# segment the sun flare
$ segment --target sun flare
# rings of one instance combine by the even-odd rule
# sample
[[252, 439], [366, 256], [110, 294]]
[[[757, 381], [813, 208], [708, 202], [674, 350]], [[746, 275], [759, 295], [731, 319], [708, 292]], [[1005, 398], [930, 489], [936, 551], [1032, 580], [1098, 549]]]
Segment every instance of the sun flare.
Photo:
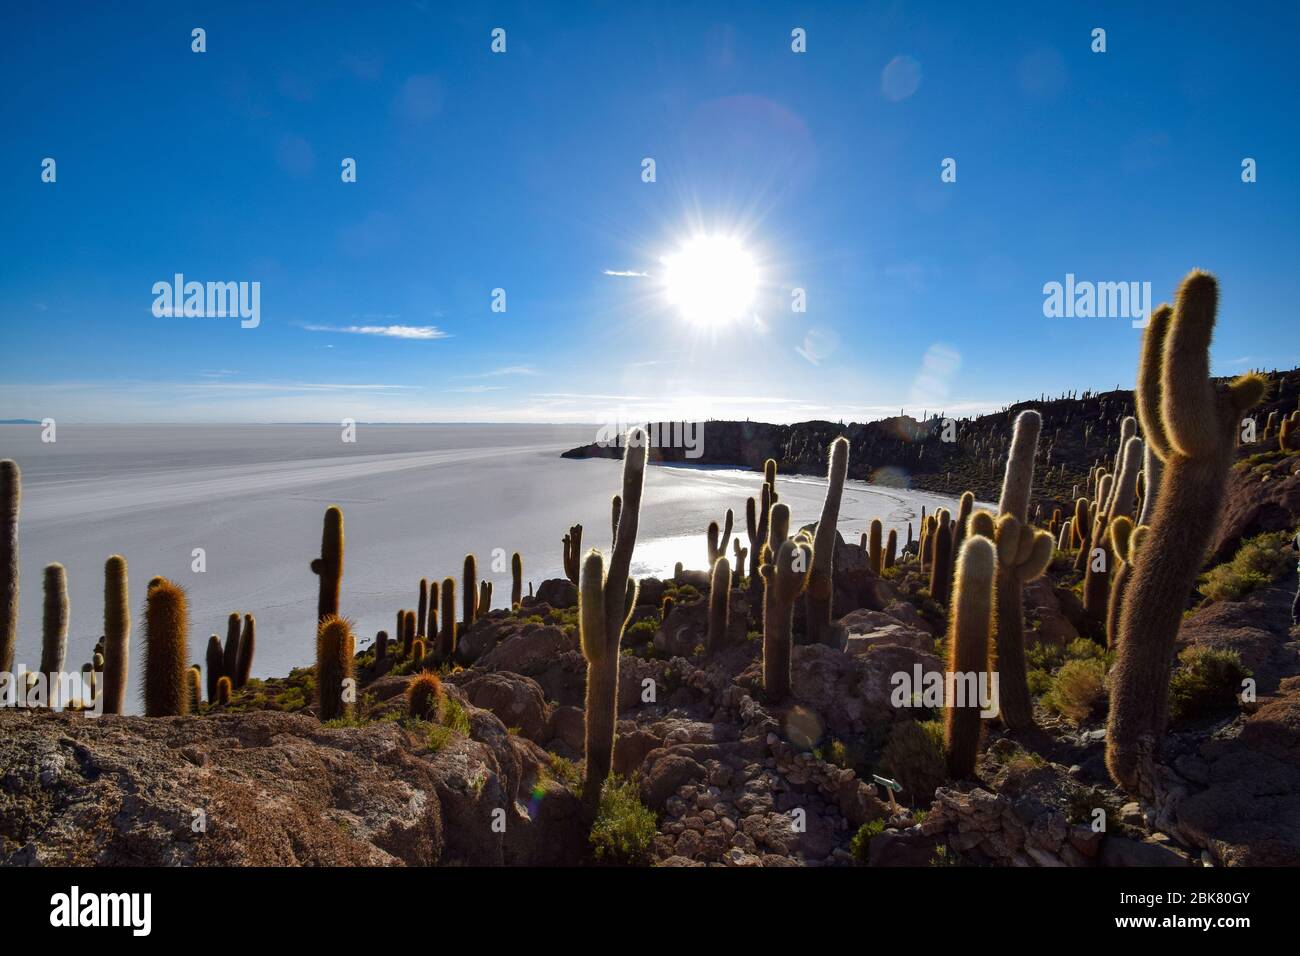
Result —
[[684, 242], [677, 251], [662, 258], [664, 288], [668, 301], [689, 321], [696, 324], [712, 326], [731, 322], [747, 314], [753, 306], [759, 283], [759, 272], [752, 256], [737, 238], [724, 235], [699, 235]]

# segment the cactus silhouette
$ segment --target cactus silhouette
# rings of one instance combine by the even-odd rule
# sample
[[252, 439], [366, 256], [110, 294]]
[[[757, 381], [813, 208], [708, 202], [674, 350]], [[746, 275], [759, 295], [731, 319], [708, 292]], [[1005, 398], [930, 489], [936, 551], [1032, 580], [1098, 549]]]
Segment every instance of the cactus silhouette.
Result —
[[1219, 388], [1210, 380], [1208, 351], [1217, 312], [1217, 284], [1211, 275], [1195, 270], [1181, 282], [1173, 309], [1163, 305], [1152, 314], [1144, 333], [1136, 387], [1136, 405], [1146, 439], [1165, 466], [1159, 496], [1139, 561], [1135, 562], [1119, 614], [1117, 660], [1110, 674], [1110, 706], [1107, 730], [1106, 763], [1116, 784], [1151, 799], [1155, 792], [1155, 757], [1166, 726], [1171, 661], [1182, 614], [1219, 516], [1241, 415], [1263, 397], [1267, 385], [1261, 375], [1249, 374]]
[[1015, 420], [1012, 439], [1007, 461], [998, 512], [1013, 515], [1023, 524], [1029, 521], [1029, 505], [1033, 481], [1034, 465], [1042, 422], [1041, 414], [1037, 410], [1028, 409], [1021, 412]]
[[1105, 619], [1109, 597], [1111, 568], [1113, 557], [1110, 550], [1109, 521], [1103, 512], [1095, 519], [1090, 539], [1090, 549], [1082, 589], [1083, 605], [1095, 636], [1099, 637], [1104, 633]]
[[143, 678], [143, 694], [146, 717], [179, 716], [189, 712], [189, 696], [187, 682], [188, 611], [186, 595], [181, 587], [168, 580], [163, 580], [147, 593], [145, 608], [145, 632]]
[[637, 533], [649, 440], [642, 429], [631, 430], [624, 450], [622, 509], [607, 573], [602, 553], [594, 549], [588, 553], [582, 564], [579, 609], [580, 644], [586, 662], [584, 802], [592, 813], [599, 802], [601, 789], [611, 767], [616, 726], [619, 659], [619, 646], [624, 628], [634, 606], [637, 586], [628, 576]]
[[788, 539], [789, 511], [787, 504], [779, 504], [772, 507], [768, 542], [763, 546], [764, 562], [759, 568], [764, 587], [763, 640], [763, 673], [765, 696], [770, 703], [780, 703], [790, 696], [793, 611], [795, 600], [807, 585], [814, 557], [812, 549], [804, 538], [794, 541]]
[[968, 520], [972, 512], [974, 503], [974, 493], [967, 491], [961, 495], [958, 514], [955, 520], [953, 531], [953, 538], [950, 562], [954, 569], [957, 556], [960, 552], [961, 545], [968, 531]]
[[477, 618], [479, 592], [476, 560], [474, 554], [466, 554], [463, 565], [462, 588], [462, 627], [467, 630], [472, 627]]
[[438, 609], [440, 598], [439, 584], [436, 579], [429, 582], [428, 604], [425, 637], [431, 648], [436, 642], [439, 626], [439, 616]]
[[837, 524], [849, 455], [849, 441], [841, 435], [832, 442], [829, 454], [827, 491], [813, 541], [812, 564], [806, 587], [805, 608], [805, 623], [809, 643], [829, 644], [832, 640], [831, 631], [834, 553], [837, 540]]
[[435, 652], [435, 663], [441, 664], [451, 661], [457, 649], [458, 628], [455, 611], [456, 598], [454, 578], [448, 577], [443, 580], [440, 590], [441, 613], [442, 619]]
[[950, 598], [953, 568], [952, 553], [953, 547], [952, 543], [954, 523], [948, 516], [946, 509], [940, 509], [938, 527], [933, 536], [930, 587], [931, 596], [935, 601], [946, 605]]
[[18, 525], [21, 497], [21, 472], [16, 462], [11, 459], [0, 460], [0, 574], [3, 578], [0, 582], [0, 672], [13, 673], [14, 657], [16, 645], [19, 598], [19, 554]]
[[563, 561], [566, 577], [577, 587], [580, 583], [580, 565], [581, 557], [582, 525], [578, 524], [571, 527], [569, 533], [563, 537]]
[[479, 595], [476, 608], [476, 618], [487, 614], [490, 610], [492, 601], [493, 585], [491, 581], [484, 580], [479, 583]]
[[239, 689], [245, 686], [250, 678], [255, 652], [255, 620], [251, 614], [245, 614], [243, 621], [243, 629], [240, 635], [235, 674], [233, 678], [234, 689]]
[[388, 652], [389, 636], [387, 631], [381, 630], [376, 633], [375, 646], [374, 663], [377, 665], [386, 659]]
[[708, 565], [711, 569], [718, 559], [726, 557], [726, 550], [732, 534], [734, 517], [731, 509], [727, 509], [725, 516], [725, 528], [720, 532], [717, 522], [710, 522], [707, 531], [707, 545]]
[[406, 694], [408, 716], [414, 719], [432, 722], [438, 722], [441, 718], [445, 697], [445, 692], [440, 679], [436, 674], [425, 672], [418, 675], [408, 684]]
[[964, 700], [945, 699], [945, 753], [950, 776], [959, 780], [973, 775], [981, 734], [980, 704], [969, 699], [974, 679], [987, 673], [995, 559], [994, 545], [982, 535], [972, 534], [967, 537], [957, 561], [955, 590], [948, 636], [948, 671], [956, 687], [965, 687]]
[[343, 514], [337, 506], [330, 506], [325, 513], [320, 557], [311, 562], [311, 570], [319, 576], [318, 615], [318, 624], [328, 616], [338, 616], [341, 582], [343, 573], [344, 545]]
[[611, 541], [616, 537], [618, 524], [621, 513], [622, 503], [622, 496], [615, 494], [611, 501]]
[[403, 639], [403, 656], [409, 659], [413, 656], [416, 637], [415, 616], [414, 612], [408, 609], [401, 612], [401, 631]]
[[733, 584], [739, 590], [746, 566], [746, 558], [748, 554], [748, 549], [741, 547], [739, 536], [732, 540], [735, 564], [735, 571], [733, 575]]
[[1023, 586], [1044, 573], [1052, 558], [1054, 542], [1050, 533], [1019, 522], [1013, 515], [1002, 515], [996, 526], [996, 569], [995, 592], [996, 618], [996, 670], [999, 675], [999, 703], [1002, 722], [1012, 730], [1027, 730], [1034, 726], [1032, 703], [1028, 687], [1024, 640]]
[[223, 675], [218, 678], [215, 690], [216, 694], [211, 700], [217, 704], [223, 706], [229, 704], [232, 696], [232, 683], [229, 677]]
[[127, 566], [124, 556], [112, 555], [105, 561], [104, 611], [104, 649], [103, 712], [107, 714], [120, 714], [124, 712], [129, 666], [129, 645], [131, 625], [128, 590]]
[[512, 571], [512, 584], [510, 606], [512, 610], [521, 607], [522, 597], [522, 559], [520, 553], [515, 551], [512, 555], [511, 567]]
[[731, 569], [729, 562], [725, 557], [719, 557], [713, 565], [710, 588], [707, 636], [707, 650], [710, 655], [723, 650], [727, 640], [730, 607]]
[[238, 668], [239, 649], [241, 626], [241, 618], [239, 612], [233, 612], [228, 615], [226, 639], [223, 649], [223, 674], [231, 678], [232, 686], [238, 684], [236, 679]]
[[214, 703], [217, 699], [217, 685], [219, 680], [224, 674], [224, 656], [221, 640], [218, 635], [214, 634], [210, 637], [207, 647], [205, 659], [207, 699]]
[[898, 539], [897, 531], [891, 528], [888, 533], [883, 563], [885, 568], [890, 568], [894, 567], [897, 559]]
[[425, 577], [420, 579], [418, 591], [416, 631], [418, 636], [423, 637], [427, 635], [428, 599], [428, 581]]
[[43, 580], [44, 596], [42, 623], [42, 649], [40, 671], [50, 679], [50, 704], [56, 703], [57, 676], [63, 672], [65, 661], [69, 619], [69, 606], [65, 567], [58, 563], [51, 563], [45, 567]]
[[351, 687], [354, 663], [354, 640], [351, 622], [346, 619], [331, 615], [319, 624], [316, 646], [318, 713], [322, 722], [350, 716], [353, 709]]

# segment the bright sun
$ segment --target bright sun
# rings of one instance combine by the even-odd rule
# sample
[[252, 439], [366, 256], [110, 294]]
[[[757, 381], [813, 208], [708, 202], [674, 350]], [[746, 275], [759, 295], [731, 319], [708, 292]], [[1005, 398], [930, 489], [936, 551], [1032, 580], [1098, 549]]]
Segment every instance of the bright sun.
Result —
[[663, 257], [665, 290], [669, 302], [677, 308], [687, 320], [700, 325], [717, 325], [733, 321], [749, 312], [756, 296], [759, 274], [752, 257], [737, 239], [722, 235], [701, 235], [688, 240], [673, 254]]

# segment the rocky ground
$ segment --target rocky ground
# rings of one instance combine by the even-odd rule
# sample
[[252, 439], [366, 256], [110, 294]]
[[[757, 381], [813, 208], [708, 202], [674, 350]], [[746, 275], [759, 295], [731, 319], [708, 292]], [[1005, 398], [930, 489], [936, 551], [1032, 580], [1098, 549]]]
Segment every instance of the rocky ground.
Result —
[[[1160, 790], [1153, 804], [1138, 803], [1112, 786], [1104, 768], [1104, 686], [1089, 707], [1066, 713], [1052, 697], [1064, 661], [1104, 655], [1089, 645], [1076, 574], [1065, 556], [1025, 591], [1028, 634], [1044, 683], [1036, 688], [1038, 732], [1012, 736], [992, 721], [975, 779], [947, 780], [926, 724], [937, 712], [893, 706], [891, 675], [943, 667], [943, 617], [913, 560], [876, 577], [856, 543], [835, 548], [834, 646], [797, 643], [793, 655], [793, 701], [777, 708], [765, 702], [761, 687], [760, 596], [741, 580], [730, 596], [730, 641], [714, 656], [704, 655], [708, 582], [704, 572], [687, 570], [674, 580], [644, 580], [622, 647], [615, 773], [631, 781], [655, 824], [636, 861], [687, 866], [981, 865], [1074, 866], [1300, 865], [1300, 632], [1290, 627], [1290, 605], [1298, 585], [1293, 568], [1231, 600], [1192, 599], [1180, 645], [1232, 652], [1256, 682], [1256, 700], [1213, 707], [1175, 720], [1163, 745]], [[448, 705], [434, 723], [406, 720], [404, 692], [412, 676], [410, 661], [375, 666], [369, 648], [358, 655], [361, 694], [357, 718], [323, 725], [313, 714], [311, 670], [248, 686], [228, 705], [185, 718], [85, 717], [70, 713], [0, 711], [0, 862], [8, 864], [259, 864], [554, 865], [611, 862], [594, 853], [580, 794], [585, 663], [578, 645], [574, 586], [552, 579], [516, 611], [492, 610], [462, 637], [456, 665], [441, 669]], [[1245, 451], [1234, 469], [1211, 564], [1229, 559], [1253, 535], [1300, 526], [1300, 456]], [[873, 774], [900, 782], [893, 802]], [[674, 598], [667, 621], [660, 612], [665, 594]]]

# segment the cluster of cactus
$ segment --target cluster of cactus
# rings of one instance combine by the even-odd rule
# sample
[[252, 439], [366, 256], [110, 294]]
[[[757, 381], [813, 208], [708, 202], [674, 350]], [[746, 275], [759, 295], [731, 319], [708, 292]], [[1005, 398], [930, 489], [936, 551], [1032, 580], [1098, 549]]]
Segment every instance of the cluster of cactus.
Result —
[[589, 811], [594, 813], [603, 785], [611, 770], [615, 736], [620, 646], [623, 631], [635, 605], [637, 584], [628, 576], [637, 533], [649, 442], [644, 430], [635, 429], [629, 433], [624, 453], [622, 502], [607, 571], [603, 554], [594, 548], [583, 559], [579, 591], [579, 627], [581, 648], [587, 663], [584, 740], [584, 797]]
[[569, 533], [563, 536], [562, 542], [563, 548], [563, 565], [566, 576], [575, 587], [580, 586], [580, 568], [582, 535], [583, 529], [581, 523], [571, 527]]
[[725, 526], [720, 530], [718, 523], [714, 521], [709, 523], [706, 534], [706, 539], [708, 562], [710, 569], [720, 558], [725, 558], [727, 547], [732, 535], [734, 518], [732, 509], [727, 509], [725, 516]]
[[813, 540], [812, 561], [807, 581], [805, 599], [805, 625], [808, 643], [832, 644], [833, 563], [837, 536], [837, 525], [844, 483], [847, 473], [850, 446], [847, 438], [840, 436], [830, 444], [827, 489], [820, 518], [817, 524]]
[[1116, 784], [1152, 799], [1156, 790], [1154, 763], [1166, 723], [1171, 662], [1184, 607], [1201, 566], [1218, 515], [1243, 413], [1261, 400], [1268, 385], [1261, 375], [1247, 374], [1220, 388], [1210, 379], [1208, 351], [1217, 312], [1217, 284], [1211, 275], [1195, 270], [1181, 282], [1173, 309], [1163, 304], [1151, 316], [1144, 333], [1137, 378], [1136, 403], [1146, 441], [1164, 466], [1157, 502], [1118, 611], [1116, 662], [1111, 671], [1106, 763]]

